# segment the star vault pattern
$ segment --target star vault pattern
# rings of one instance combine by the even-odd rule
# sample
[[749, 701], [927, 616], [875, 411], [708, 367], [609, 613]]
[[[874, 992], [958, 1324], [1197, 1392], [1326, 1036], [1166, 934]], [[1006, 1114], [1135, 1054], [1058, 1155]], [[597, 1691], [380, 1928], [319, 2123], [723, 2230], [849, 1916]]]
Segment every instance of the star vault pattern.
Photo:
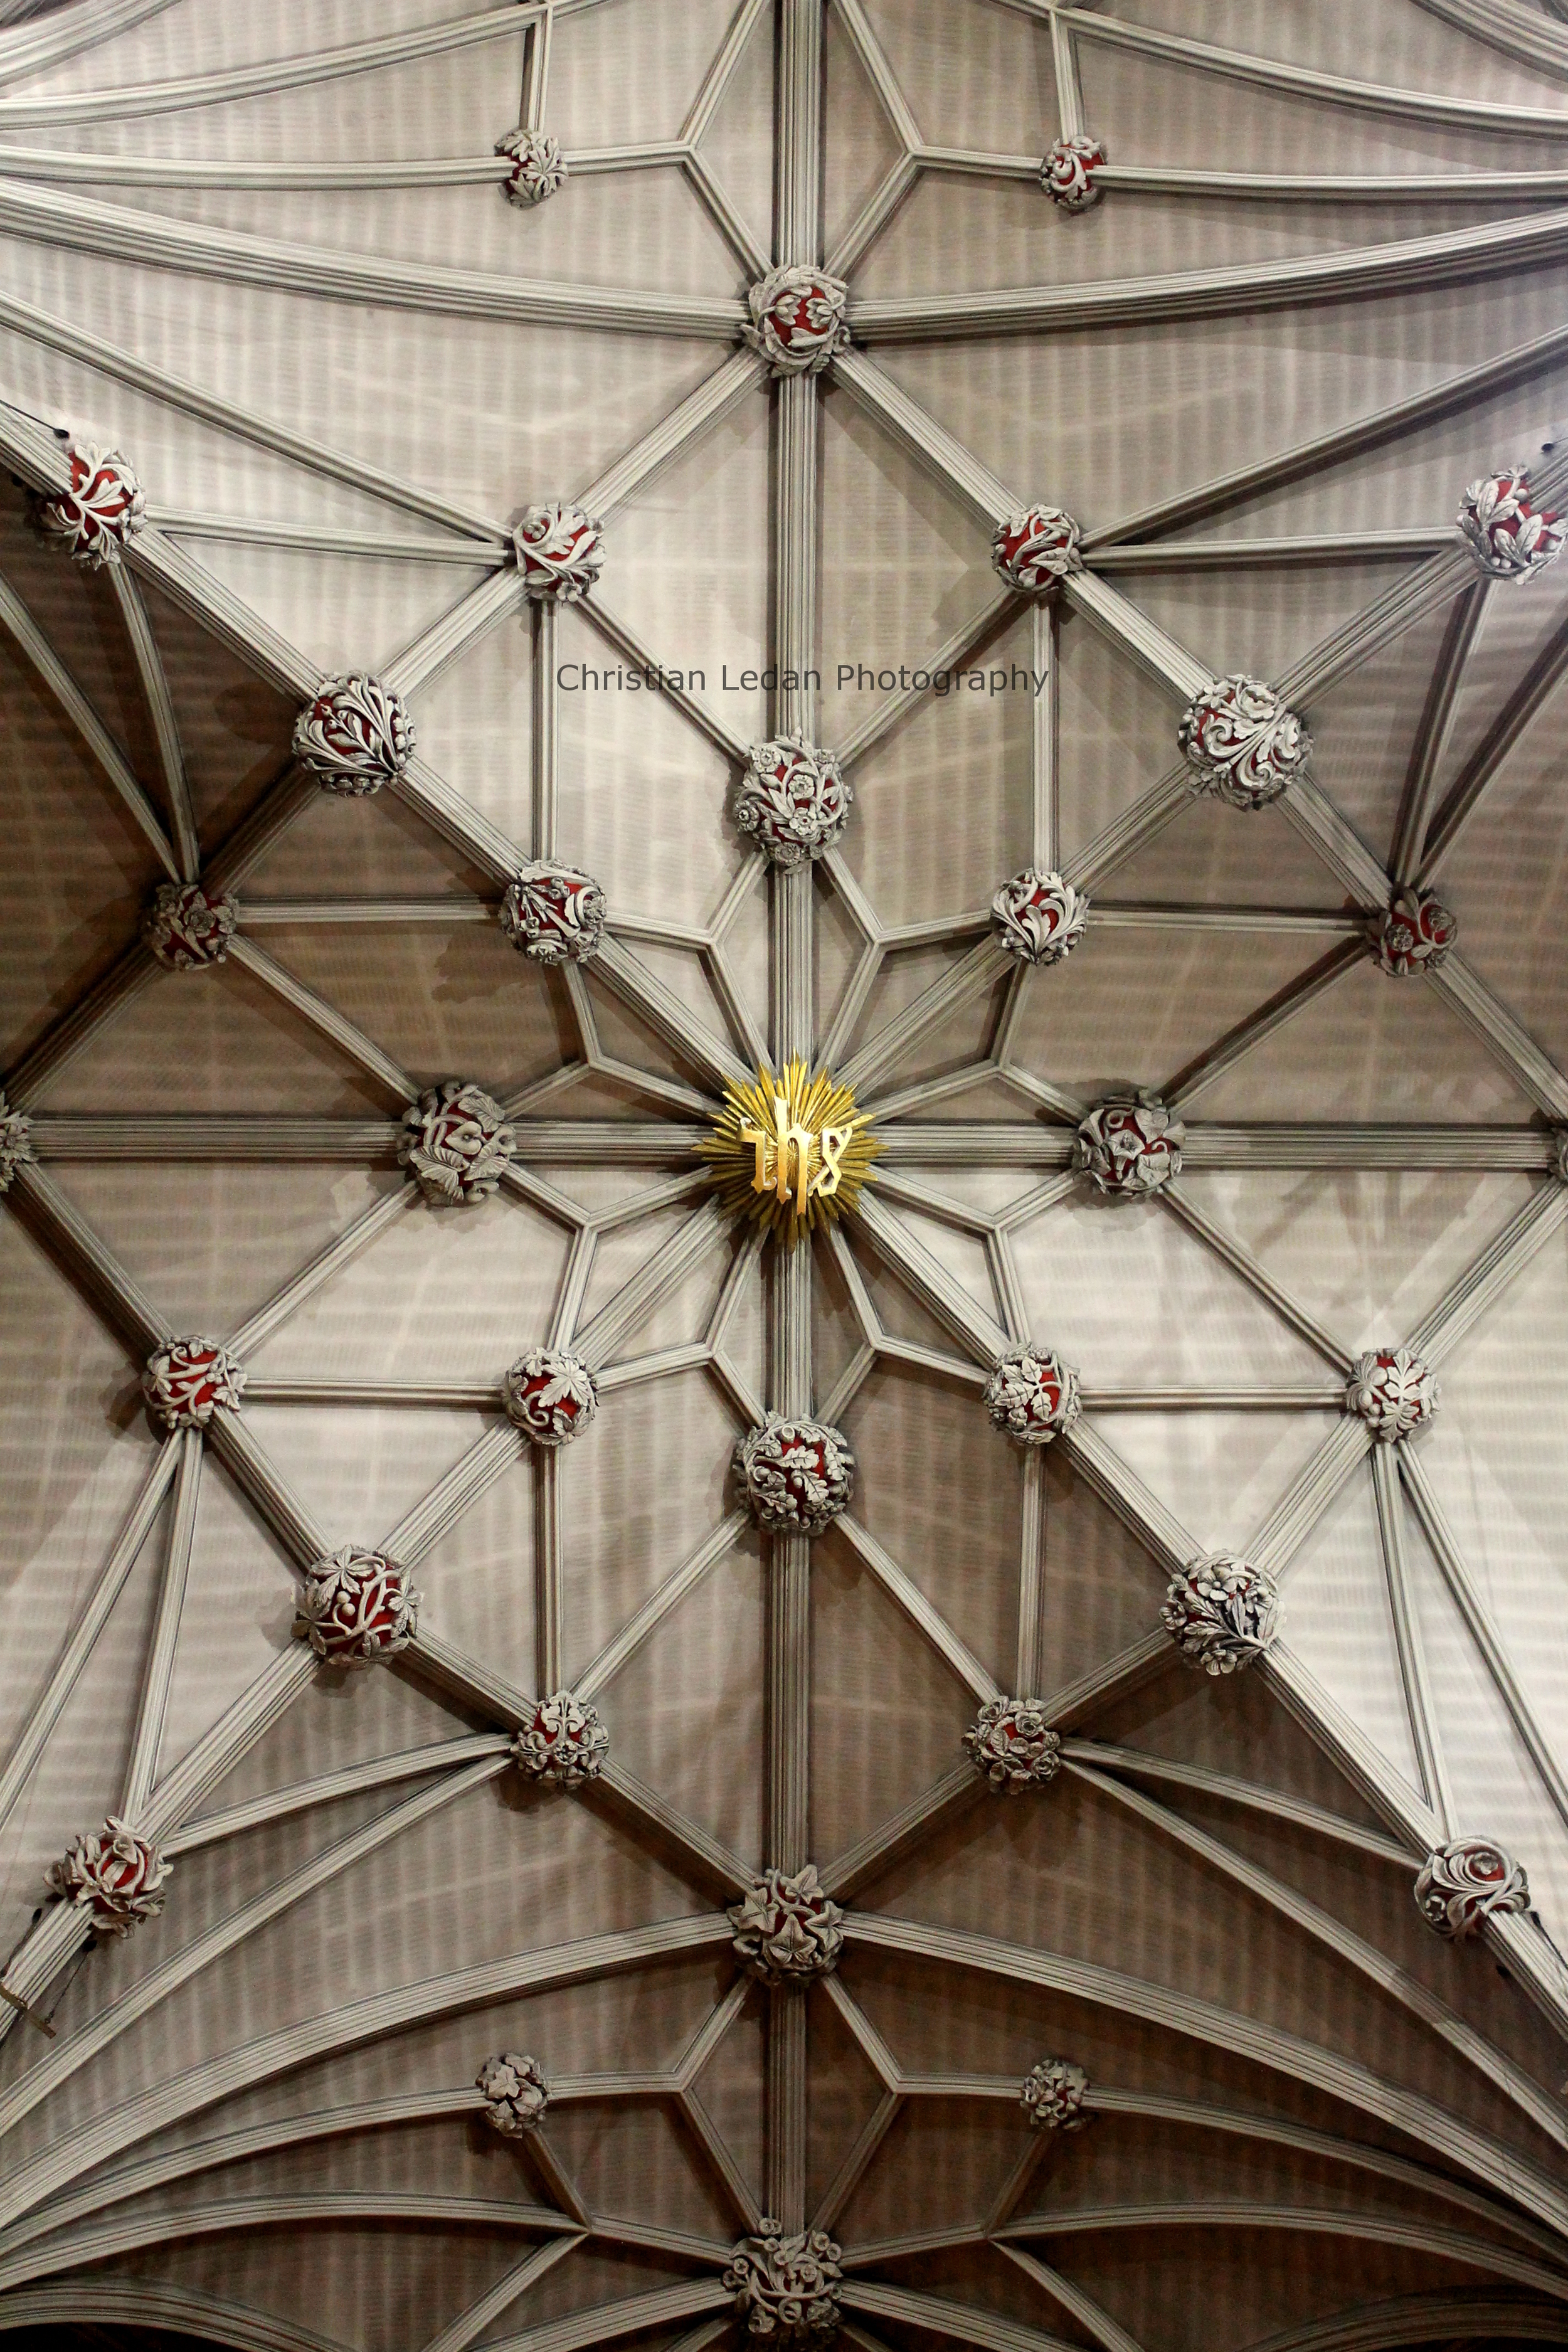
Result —
[[[247, 2345], [533, 2352], [778, 2339], [1174, 2352], [1225, 2309], [1228, 2347], [1455, 2339], [1565, 2302], [1568, 1720], [1552, 1667], [1561, 1581], [1510, 1598], [1487, 1549], [1468, 1397], [1527, 1395], [1508, 1484], [1531, 1529], [1561, 1376], [1567, 1096], [1549, 823], [1525, 789], [1565, 660], [1560, 329], [1531, 322], [1563, 238], [1568, 30], [1521, 0], [1377, 0], [1353, 57], [1258, 55], [1186, 5], [1164, 27], [1065, 5], [744, 0], [669, 29], [645, 0], [542, 0], [262, 58], [194, 44], [195, 1], [88, 0], [0, 35], [2, 296], [0, 587], [26, 949], [0, 1103], [25, 1478], [47, 1479], [52, 1436], [99, 1448], [74, 1533], [86, 1574], [18, 1569], [12, 1747], [0, 1772], [16, 1940], [0, 1975], [0, 2322], [94, 2316]], [[851, 1087], [883, 1154], [847, 1213], [787, 1252], [725, 1209], [696, 1150], [730, 1090], [795, 1059]], [[1474, 354], [1287, 429], [1245, 337], [1333, 313], [1394, 341], [1430, 296]], [[310, 388], [289, 358], [237, 390], [216, 323], [182, 374], [177, 315], [138, 317], [143, 280], [377, 336], [385, 417], [366, 422], [348, 343]], [[829, 649], [879, 533], [943, 583], [869, 707], [838, 690]], [[478, 497], [466, 387], [498, 353], [526, 370], [542, 457]], [[1221, 467], [1143, 449], [1096, 370], [1161, 375], [1173, 353]], [[1139, 158], [1163, 77], [1238, 127], [1223, 167]], [[674, 642], [693, 614], [780, 680], [731, 703]], [[307, 110], [324, 88], [347, 124], [365, 89], [410, 136], [339, 153]], [[561, 683], [584, 659], [646, 682], [622, 736]], [[697, 243], [640, 246], [625, 193], [659, 184]], [[1051, 1382], [1051, 1444], [1016, 1444], [1017, 1365]], [[607, 187], [635, 268], [569, 242]], [[422, 74], [463, 152], [433, 160], [405, 106]], [[1376, 1329], [1323, 1270], [1385, 1258]], [[993, 235], [1030, 256], [1031, 282], [964, 281]], [[1021, 90], [1041, 100], [1028, 152], [989, 142]], [[1324, 1184], [1304, 1246], [1267, 1186]], [[1341, 131], [1290, 170], [1289, 109]], [[729, 544], [731, 462], [766, 493]], [[1089, 393], [1037, 395], [1069, 346]], [[295, 127], [247, 162], [258, 102]], [[683, 113], [644, 135], [661, 75]], [[502, 48], [521, 121], [495, 114]]]

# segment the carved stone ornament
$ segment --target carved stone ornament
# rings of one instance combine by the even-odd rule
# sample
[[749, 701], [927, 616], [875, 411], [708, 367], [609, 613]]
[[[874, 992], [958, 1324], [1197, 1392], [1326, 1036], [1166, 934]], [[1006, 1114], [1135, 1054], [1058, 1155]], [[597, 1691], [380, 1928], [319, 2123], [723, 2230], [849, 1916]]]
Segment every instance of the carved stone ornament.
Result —
[[750, 288], [747, 299], [752, 319], [743, 331], [746, 341], [764, 356], [774, 376], [820, 372], [837, 351], [848, 347], [850, 339], [845, 318], [848, 289], [845, 282], [813, 266], [786, 266], [774, 269]]
[[1089, 2080], [1084, 2069], [1071, 2062], [1055, 2057], [1040, 2061], [1025, 2080], [1020, 2095], [1033, 2130], [1072, 2133], [1084, 2127], [1089, 2119], [1083, 2107]]
[[984, 1402], [995, 1427], [1022, 1445], [1044, 1445], [1075, 1423], [1080, 1412], [1079, 1375], [1052, 1351], [1029, 1345], [1013, 1351], [999, 1361], [984, 1391]]
[[157, 887], [142, 917], [142, 934], [158, 961], [172, 971], [187, 971], [224, 961], [237, 923], [239, 909], [237, 898], [226, 892], [211, 892], [199, 883], [180, 884], [169, 880]]
[[95, 569], [119, 561], [122, 546], [142, 528], [145, 519], [145, 493], [128, 460], [119, 451], [71, 446], [68, 452], [70, 486], [45, 496], [39, 505], [45, 527], [66, 540], [72, 558]]
[[1002, 578], [1022, 593], [1037, 595], [1048, 591], [1071, 572], [1082, 569], [1079, 550], [1079, 528], [1073, 517], [1054, 507], [1037, 506], [1015, 513], [996, 526], [992, 542], [994, 566]]
[[1279, 1613], [1278, 1591], [1268, 1573], [1231, 1556], [1221, 1554], [1199, 1559], [1171, 1579], [1162, 1613], [1163, 1623], [1186, 1661], [1211, 1676], [1227, 1675], [1250, 1664], [1266, 1652], [1276, 1635]]
[[405, 772], [415, 746], [415, 727], [403, 698], [372, 676], [354, 674], [325, 679], [312, 701], [302, 709], [296, 720], [291, 746], [298, 761], [316, 775], [324, 788], [345, 797], [371, 794]]
[[600, 1776], [609, 1753], [610, 1736], [595, 1707], [563, 1691], [538, 1702], [527, 1724], [514, 1737], [511, 1752], [516, 1766], [528, 1776], [564, 1790], [576, 1788]]
[[298, 1603], [294, 1631], [321, 1658], [333, 1664], [358, 1667], [389, 1656], [406, 1647], [416, 1631], [421, 1596], [410, 1588], [405, 1570], [383, 1554], [345, 1546], [314, 1565]]
[[1011, 1796], [1056, 1779], [1060, 1769], [1060, 1737], [1049, 1727], [1038, 1700], [999, 1696], [983, 1706], [974, 1726], [963, 1734], [963, 1744], [976, 1768], [994, 1790]]
[[746, 772], [737, 792], [734, 813], [739, 830], [753, 836], [773, 866], [786, 870], [820, 856], [841, 835], [854, 794], [833, 753], [807, 745], [799, 736], [785, 736], [751, 747]]
[[511, 1159], [515, 1135], [494, 1099], [476, 1084], [449, 1079], [426, 1091], [405, 1113], [397, 1159], [416, 1178], [427, 1202], [437, 1207], [473, 1203], [494, 1194]]
[[1096, 171], [1109, 161], [1103, 142], [1082, 132], [1058, 138], [1041, 163], [1041, 184], [1055, 204], [1069, 213], [1082, 212], [1098, 201], [1102, 192], [1094, 180]]
[[4, 1091], [0, 1088], [0, 1194], [7, 1190], [21, 1165], [35, 1162], [36, 1155], [32, 1145], [30, 1121], [25, 1114], [9, 1108]]
[[208, 1425], [218, 1408], [237, 1409], [247, 1377], [238, 1362], [221, 1344], [198, 1335], [167, 1340], [149, 1357], [142, 1380], [142, 1392], [150, 1409], [171, 1431]]
[[509, 201], [523, 208], [531, 208], [557, 194], [569, 176], [558, 140], [551, 133], [524, 127], [511, 131], [496, 142], [495, 153], [510, 160], [511, 167], [502, 183], [502, 192]]
[[593, 1422], [598, 1408], [598, 1389], [590, 1367], [567, 1351], [548, 1347], [531, 1349], [509, 1369], [504, 1381], [504, 1403], [509, 1417], [534, 1444], [552, 1449], [571, 1441]]
[[1436, 969], [1456, 941], [1458, 923], [1451, 911], [1431, 891], [1413, 889], [1399, 893], [1388, 908], [1373, 918], [1368, 929], [1375, 959], [1382, 971], [1390, 976], [1404, 977]]
[[476, 2076], [476, 2085], [485, 2100], [485, 2118], [494, 2130], [505, 2137], [521, 2137], [538, 2128], [543, 2118], [549, 2103], [548, 2086], [542, 2067], [533, 2056], [508, 2052], [487, 2057]]
[[1498, 579], [1519, 579], [1539, 572], [1555, 561], [1562, 551], [1568, 526], [1557, 512], [1534, 508], [1529, 476], [1521, 466], [1510, 464], [1493, 475], [1474, 480], [1465, 488], [1458, 517], [1458, 527], [1481, 571]]
[[1366, 1352], [1360, 1359], [1344, 1393], [1346, 1410], [1362, 1417], [1379, 1443], [1392, 1443], [1407, 1437], [1433, 1418], [1441, 1397], [1436, 1375], [1411, 1349], [1404, 1346]]
[[1501, 1847], [1479, 1837], [1464, 1837], [1448, 1842], [1429, 1853], [1414, 1885], [1415, 1905], [1430, 1927], [1447, 1939], [1458, 1939], [1473, 1935], [1484, 1917], [1492, 1914], [1526, 1912], [1531, 1905], [1525, 1871]]
[[777, 1532], [812, 1535], [820, 1534], [849, 1502], [854, 1489], [856, 1465], [849, 1443], [837, 1429], [808, 1420], [772, 1417], [737, 1442], [735, 1464], [750, 1507], [762, 1527]]
[[1110, 1097], [1085, 1118], [1077, 1129], [1073, 1148], [1073, 1167], [1100, 1192], [1117, 1199], [1136, 1199], [1152, 1194], [1181, 1171], [1184, 1127], [1152, 1096], [1127, 1094]]
[[1278, 798], [1310, 757], [1311, 740], [1299, 719], [1269, 686], [1243, 675], [1220, 678], [1190, 703], [1178, 727], [1178, 745], [1199, 779], [1200, 789], [1213, 792], [1237, 808], [1258, 809]]
[[[1568, 1129], [1556, 1130], [1553, 1142], [1553, 1171], [1559, 1181], [1568, 1184]], [[0, 1094], [0, 1176], [4, 1173], [5, 1131], [4, 1097]], [[13, 1119], [20, 1115], [11, 1114]]]
[[166, 1899], [163, 1890], [172, 1870], [156, 1847], [117, 1817], [109, 1816], [100, 1832], [76, 1837], [64, 1856], [47, 1872], [47, 1884], [54, 1894], [91, 1912], [96, 1931], [122, 1937], [141, 1923], [162, 1913]]
[[526, 594], [531, 600], [562, 604], [582, 600], [597, 582], [605, 559], [603, 524], [575, 505], [550, 501], [529, 506], [513, 530], [514, 551]]
[[517, 947], [533, 961], [547, 965], [588, 961], [599, 950], [607, 911], [605, 895], [597, 881], [582, 870], [544, 860], [525, 865], [509, 886], [499, 914], [502, 927]]
[[805, 1983], [835, 1970], [843, 1945], [842, 1911], [819, 1887], [816, 1866], [807, 1865], [794, 1875], [770, 1867], [728, 1914], [733, 1927], [732, 1948], [744, 1969], [769, 1984]]
[[825, 2231], [807, 2230], [787, 2235], [772, 2217], [762, 2220], [757, 2233], [738, 2240], [721, 2279], [750, 2336], [763, 2340], [772, 2352], [795, 2352], [828, 2342], [838, 2332], [841, 2284], [840, 2248]]
[[1085, 936], [1090, 900], [1053, 869], [1042, 873], [1030, 866], [1001, 885], [990, 903], [1000, 943], [1007, 952], [1030, 965], [1050, 966], [1063, 961]]

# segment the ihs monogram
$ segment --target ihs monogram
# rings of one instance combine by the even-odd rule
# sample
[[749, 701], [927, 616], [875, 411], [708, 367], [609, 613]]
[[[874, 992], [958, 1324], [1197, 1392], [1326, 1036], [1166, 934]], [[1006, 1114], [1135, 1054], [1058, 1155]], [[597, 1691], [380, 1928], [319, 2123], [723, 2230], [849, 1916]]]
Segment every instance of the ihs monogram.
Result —
[[771, 1098], [773, 1123], [771, 1130], [748, 1121], [740, 1128], [741, 1140], [754, 1147], [756, 1163], [752, 1190], [759, 1193], [772, 1193], [780, 1203], [789, 1202], [793, 1192], [796, 1217], [805, 1218], [811, 1200], [836, 1195], [840, 1186], [842, 1157], [855, 1131], [854, 1125], [826, 1126], [815, 1131], [795, 1120], [787, 1097], [774, 1093]]
[[881, 1147], [870, 1133], [868, 1115], [858, 1109], [852, 1090], [824, 1072], [811, 1076], [804, 1060], [793, 1058], [777, 1074], [760, 1067], [755, 1079], [727, 1087], [725, 1103], [696, 1150], [713, 1164], [714, 1180], [726, 1208], [736, 1216], [759, 1224], [788, 1247], [804, 1233], [851, 1209]]

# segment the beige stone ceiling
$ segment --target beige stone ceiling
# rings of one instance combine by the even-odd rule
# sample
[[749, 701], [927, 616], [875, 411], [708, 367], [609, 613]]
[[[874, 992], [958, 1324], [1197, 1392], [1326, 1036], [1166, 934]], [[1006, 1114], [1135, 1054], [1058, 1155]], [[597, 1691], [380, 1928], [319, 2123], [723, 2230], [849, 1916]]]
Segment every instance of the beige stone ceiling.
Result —
[[[86, 2322], [283, 2352], [687, 2352], [747, 2339], [721, 2274], [765, 2212], [843, 2249], [842, 2341], [897, 2352], [1237, 2352], [1568, 2337], [1568, 1192], [1554, 1171], [1568, 1104], [1561, 709], [1568, 565], [1486, 586], [1454, 528], [1465, 485], [1517, 460], [1551, 491], [1568, 413], [1568, 23], [1527, 0], [577, 0], [464, 11], [458, 0], [79, 0], [0, 30], [0, 1078], [34, 1148], [0, 1204], [4, 1967], [0, 2061], [0, 2331]], [[727, 1074], [794, 1045], [854, 1077], [888, 1147], [868, 1209], [782, 1270], [716, 1214], [689, 1148]], [[1256, 812], [1194, 791], [1175, 732], [1195, 679], [1271, 680], [1311, 731], [1310, 766]], [[791, 881], [772, 877], [732, 812], [748, 745], [790, 725], [840, 753], [856, 798], [838, 845]], [[736, 1438], [785, 1406], [839, 1424], [858, 1464], [849, 1512], [810, 1545], [759, 1532], [734, 1490]], [[291, 1630], [301, 1575], [343, 1544], [402, 1559], [423, 1596], [414, 1643], [362, 1673], [320, 1670]], [[408, 1097], [454, 1076], [488, 1088], [516, 1122], [512, 1179], [482, 1204], [433, 1210], [395, 1161]], [[391, 788], [338, 798], [292, 760], [294, 718], [325, 677], [353, 671], [405, 692], [417, 758]], [[726, 1912], [763, 1866], [812, 1862], [845, 1910], [837, 1973], [774, 1992], [738, 1971]], [[1273, 1574], [1281, 1630], [1263, 1662], [1221, 1679], [1192, 1673], [1159, 1626], [1172, 1571], [1219, 1551]], [[742, 340], [745, 289], [782, 256], [847, 278], [851, 348], [822, 373], [776, 384]], [[1108, 1202], [1068, 1166], [1077, 1120], [1123, 1087], [1163, 1090], [1186, 1121], [1183, 1172], [1159, 1197]], [[163, 1912], [118, 1941], [44, 1895], [47, 1867], [115, 1814], [171, 1860]], [[100, 570], [38, 530], [70, 436], [125, 453], [147, 492], [144, 527]], [[495, 919], [509, 877], [542, 854], [595, 875], [610, 908], [599, 958], [542, 969]], [[1533, 1906], [1446, 1943], [1411, 1900], [1430, 1847], [1490, 1837], [1526, 1870]], [[1027, 1458], [989, 1425], [981, 1391], [998, 1354], [1033, 1339], [1079, 1371], [1082, 1420]], [[522, 597], [510, 527], [549, 499], [604, 516], [601, 579], [548, 623]], [[194, 1332], [233, 1344], [247, 1385], [202, 1435], [164, 1434], [139, 1387], [153, 1346]], [[554, 1458], [500, 1411], [506, 1367], [546, 1340], [593, 1359], [599, 1415]], [[1010, 962], [991, 933], [992, 892], [1031, 863], [1089, 890], [1084, 941], [1055, 969]], [[591, 1696], [610, 1733], [611, 1769], [572, 1794], [526, 1781], [509, 1742], [552, 1687]], [[1067, 1746], [1050, 1785], [993, 1797], [961, 1742], [994, 1695], [1037, 1696]], [[205, 971], [163, 971], [139, 940], [154, 887], [196, 876], [239, 900], [232, 952]], [[1088, 567], [1044, 602], [1011, 594], [990, 562], [995, 516], [1033, 500], [1076, 518]], [[1378, 1447], [1342, 1398], [1362, 1351], [1410, 1340], [1442, 1383], [1431, 1425]], [[1364, 950], [1367, 921], [1419, 874], [1458, 918], [1458, 947], [1432, 977], [1388, 978]], [[542, 2130], [508, 2141], [485, 2126], [475, 2073], [500, 2050], [536, 2056], [552, 2095]], [[503, 202], [495, 142], [523, 120], [558, 139], [569, 177], [534, 209]], [[1039, 159], [1075, 130], [1103, 142], [1100, 202], [1075, 215], [1041, 190]], [[1052, 2056], [1088, 2075], [1086, 2128], [1032, 2132], [1018, 2090]], [[823, 672], [819, 697], [737, 682], [804, 644]], [[887, 678], [944, 662], [987, 681], [939, 696]], [[687, 687], [630, 691], [645, 660]]]

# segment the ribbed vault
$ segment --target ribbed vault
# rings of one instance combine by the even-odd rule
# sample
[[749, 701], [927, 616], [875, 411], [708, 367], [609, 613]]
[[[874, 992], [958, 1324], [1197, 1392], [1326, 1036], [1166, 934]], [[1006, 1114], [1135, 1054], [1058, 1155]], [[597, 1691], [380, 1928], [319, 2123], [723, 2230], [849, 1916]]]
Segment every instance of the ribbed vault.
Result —
[[[430, 1], [76, 0], [0, 31], [0, 662], [5, 1575], [0, 2328], [30, 2344], [204, 2340], [276, 2352], [538, 2352], [839, 2340], [879, 2352], [1307, 2352], [1568, 2339], [1568, 1607], [1564, 1596], [1568, 1018], [1561, 745], [1568, 472], [1568, 23], [1533, 0], [1371, 0], [1292, 11], [1230, 0], [547, 0], [435, 15]], [[729, 1087], [797, 1057], [850, 1087], [881, 1148], [873, 1182], [792, 1251], [727, 1211], [697, 1155]], [[820, 2325], [765, 2332], [776, 2233], [826, 2261]]]

